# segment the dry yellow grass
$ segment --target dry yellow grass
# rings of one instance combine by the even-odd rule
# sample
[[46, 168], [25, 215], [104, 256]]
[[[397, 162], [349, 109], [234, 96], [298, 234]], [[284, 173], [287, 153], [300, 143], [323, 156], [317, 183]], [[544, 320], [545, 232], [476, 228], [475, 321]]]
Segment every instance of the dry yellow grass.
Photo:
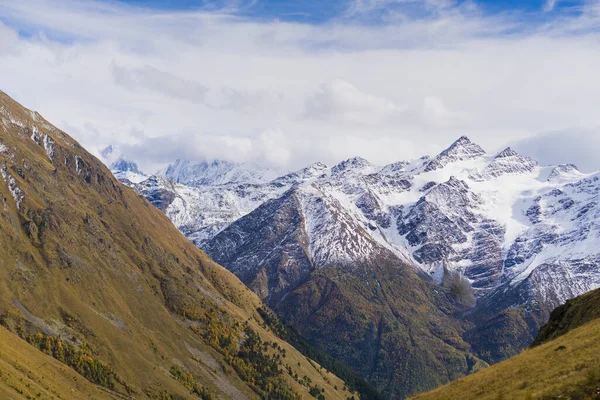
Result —
[[555, 398], [570, 399], [596, 399], [595, 395], [600, 388], [600, 318], [540, 346], [526, 350], [515, 357], [427, 393], [415, 396], [413, 400], [451, 400], [488, 399], [492, 400], [503, 399], [551, 399]]
[[[120, 184], [101, 163], [66, 134], [0, 92], [0, 166], [5, 176], [0, 182], [0, 321], [16, 333], [21, 323], [28, 331], [40, 331], [78, 344], [86, 341], [98, 359], [110, 365], [136, 391], [134, 397], [143, 398], [163, 391], [191, 398], [190, 393], [168, 374], [169, 368], [176, 364], [193, 374], [196, 380], [222, 398], [256, 398], [257, 394], [233, 372], [223, 370], [224, 358], [191, 331], [179, 310], [189, 308], [201, 312], [214, 310], [239, 323], [249, 322], [264, 340], [276, 341], [287, 350], [286, 362], [324, 389], [327, 399], [344, 399], [350, 394], [341, 390], [344, 383], [332, 375], [327, 380], [301, 354], [257, 325], [260, 300], [232, 274], [216, 264], [184, 237], [161, 212], [128, 188]], [[305, 388], [286, 375], [290, 384], [305, 398], [312, 398]], [[49, 137], [53, 144], [52, 157], [44, 148]], [[14, 196], [16, 186], [24, 197]], [[11, 390], [0, 380], [1, 390]], [[62, 398], [74, 398], [67, 390]], [[68, 323], [65, 314], [74, 318]]]
[[0, 326], [0, 399], [20, 399], [35, 398], [44, 399], [73, 398], [82, 399], [86, 398], [99, 399], [119, 399], [120, 397], [92, 384], [72, 370], [51, 357], [40, 352], [15, 335]]

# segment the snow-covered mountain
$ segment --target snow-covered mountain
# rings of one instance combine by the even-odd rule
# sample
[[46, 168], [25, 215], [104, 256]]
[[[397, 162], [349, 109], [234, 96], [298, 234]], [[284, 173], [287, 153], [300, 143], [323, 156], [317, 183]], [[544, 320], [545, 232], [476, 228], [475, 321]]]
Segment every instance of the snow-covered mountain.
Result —
[[126, 158], [119, 147], [114, 145], [109, 145], [100, 151], [100, 157], [104, 164], [110, 169], [114, 176], [122, 182], [130, 186], [148, 179], [148, 176], [141, 171], [137, 163]]
[[270, 170], [251, 163], [246, 163], [238, 164], [220, 160], [215, 160], [211, 162], [207, 162], [193, 163], [189, 161], [178, 159], [175, 163], [170, 165], [164, 170], [157, 174], [174, 182], [194, 187], [224, 185], [225, 184], [261, 184], [275, 179], [278, 175], [276, 171]]
[[[584, 291], [600, 286], [600, 222], [599, 175], [582, 174], [574, 165], [543, 166], [509, 148], [497, 154], [489, 154], [466, 137], [462, 137], [438, 155], [378, 167], [358, 156], [330, 167], [317, 163], [299, 171], [278, 177], [273, 172], [251, 165], [219, 161], [195, 164], [179, 160], [157, 175], [135, 185], [135, 189], [164, 211], [187, 236], [223, 264], [255, 264], [258, 271], [268, 259], [258, 254], [254, 232], [258, 223], [266, 220], [265, 210], [285, 204], [293, 205], [306, 253], [301, 255], [310, 261], [312, 270], [333, 262], [348, 264], [381, 249], [386, 249], [428, 274], [440, 285], [449, 272], [459, 272], [468, 279], [477, 297], [527, 286], [530, 293], [522, 299], [547, 302], [553, 306]], [[230, 254], [227, 258], [214, 254], [213, 247]], [[280, 249], [261, 249], [273, 258]], [[291, 224], [285, 217], [279, 216], [276, 223]], [[273, 288], [262, 288], [265, 298]]]

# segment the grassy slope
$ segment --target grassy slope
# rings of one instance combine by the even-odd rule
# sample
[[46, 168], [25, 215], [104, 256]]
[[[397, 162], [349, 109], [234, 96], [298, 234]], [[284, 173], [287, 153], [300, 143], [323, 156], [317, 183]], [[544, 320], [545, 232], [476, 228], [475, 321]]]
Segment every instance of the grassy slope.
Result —
[[72, 370], [51, 357], [40, 352], [26, 342], [0, 326], [0, 398], [9, 399], [34, 398], [38, 396], [42, 399], [56, 399], [67, 394], [72, 398], [116, 399], [120, 398], [92, 384]]
[[565, 304], [558, 307], [552, 312], [548, 323], [541, 328], [533, 344], [538, 345], [553, 339], [590, 321], [600, 317], [600, 289], [592, 291], [581, 296], [568, 300]]
[[553, 311], [549, 322], [541, 328], [533, 347], [510, 359], [430, 392], [414, 397], [419, 400], [440, 399], [552, 399], [556, 398], [573, 399], [597, 399], [600, 394], [600, 312], [600, 290], [596, 290], [571, 300]]
[[[227, 398], [254, 398], [257, 394], [232, 371], [222, 367], [223, 357], [188, 328], [192, 322], [185, 319], [186, 312], [201, 314], [214, 310], [224, 320], [250, 323], [263, 339], [276, 342], [287, 351], [286, 363], [301, 377], [305, 375], [325, 390], [326, 398], [345, 399], [350, 393], [342, 391], [343, 382], [331, 374], [326, 374], [291, 347], [262, 328], [256, 310], [261, 304], [258, 298], [230, 273], [216, 264], [183, 237], [163, 214], [133, 192], [116, 181], [104, 166], [68, 136], [0, 92], [0, 164], [25, 195], [19, 208], [10, 192], [9, 178], [0, 183], [0, 323], [16, 332], [34, 333], [40, 331], [78, 345], [86, 341], [97, 358], [110, 365], [129, 384], [135, 388], [137, 398], [164, 391], [189, 397], [189, 392], [168, 374], [170, 366], [180, 365], [217, 395]], [[31, 137], [34, 132], [40, 138], [47, 134], [55, 143], [52, 159]], [[286, 374], [287, 383], [305, 398], [311, 398], [306, 389]]]
[[442, 399], [446, 400], [487, 399], [528, 399], [561, 398], [596, 398], [591, 396], [600, 386], [600, 320], [595, 320], [543, 345], [524, 351], [517, 356], [430, 392], [414, 397], [414, 399], [425, 400]]

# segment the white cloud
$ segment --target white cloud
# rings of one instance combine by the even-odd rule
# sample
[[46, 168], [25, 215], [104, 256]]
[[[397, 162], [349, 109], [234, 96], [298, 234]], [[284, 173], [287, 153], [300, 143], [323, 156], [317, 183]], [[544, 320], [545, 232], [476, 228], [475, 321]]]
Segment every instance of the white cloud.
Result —
[[397, 105], [393, 102], [387, 99], [364, 93], [343, 80], [337, 79], [321, 85], [318, 91], [307, 99], [305, 115], [310, 118], [338, 119], [342, 122], [373, 124], [383, 122], [387, 119], [403, 112], [403, 108]]
[[18, 43], [19, 36], [15, 31], [9, 28], [0, 21], [0, 54], [11, 50], [15, 47], [13, 46]]
[[543, 164], [575, 163], [582, 172], [593, 172], [599, 170], [598, 153], [598, 149], [600, 149], [600, 129], [592, 131], [576, 131], [552, 132], [535, 136], [521, 140], [513, 144], [514, 149], [527, 154], [536, 159]]
[[[600, 124], [597, 102], [600, 85], [596, 72], [600, 69], [600, 12], [589, 2], [578, 16], [558, 15], [553, 22], [536, 25], [518, 15], [487, 16], [473, 3], [442, 1], [363, 0], [355, 2], [354, 15], [321, 25], [251, 20], [222, 13], [192, 12], [155, 12], [111, 3], [39, 0], [18, 1], [0, 0], [0, 64], [1, 88], [28, 107], [37, 110], [91, 149], [114, 143], [130, 153], [149, 171], [178, 157], [256, 161], [294, 169], [318, 160], [329, 163], [358, 154], [380, 164], [437, 152], [464, 133], [491, 151], [510, 143], [539, 138], [549, 132], [596, 132]], [[361, 24], [360, 14], [371, 13], [392, 3], [396, 16], [389, 15], [386, 24]], [[572, 150], [573, 163], [600, 166], [600, 162], [588, 152]], [[534, 152], [542, 159], [560, 158], [556, 147]], [[26, 27], [28, 34], [17, 37], [13, 27]], [[532, 146], [522, 147], [533, 154]], [[411, 7], [421, 7], [413, 14]]]
[[147, 65], [141, 68], [126, 68], [116, 65], [112, 65], [112, 74], [115, 82], [120, 85], [132, 90], [146, 90], [159, 93], [172, 98], [184, 100], [196, 103], [204, 103], [208, 88], [193, 81], [181, 78]]
[[543, 8], [544, 11], [547, 12], [553, 11], [555, 7], [558, 2], [557, 0], [547, 0]]

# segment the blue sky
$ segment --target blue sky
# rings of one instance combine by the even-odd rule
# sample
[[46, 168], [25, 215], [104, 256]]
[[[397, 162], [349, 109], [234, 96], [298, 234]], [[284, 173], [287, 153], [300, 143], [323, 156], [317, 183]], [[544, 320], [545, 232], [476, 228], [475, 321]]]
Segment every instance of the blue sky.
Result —
[[[207, 0], [120, 0], [120, 2], [150, 9], [171, 10], [209, 10], [224, 7], [233, 6], [239, 8], [238, 15], [261, 19], [278, 19], [284, 21], [306, 22], [316, 24], [329, 22], [343, 15], [351, 6], [352, 0], [240, 0], [236, 1], [226, 0], [211, 1]], [[478, 0], [474, 2], [487, 13], [526, 12], [529, 18], [536, 19], [546, 19], [554, 17], [547, 14], [548, 0]], [[559, 0], [551, 3], [554, 16], [563, 12], [577, 12], [577, 7], [582, 4], [584, 0]], [[406, 9], [412, 7], [418, 10], [418, 5], [406, 3], [419, 3], [417, 2], [401, 2], [387, 1], [385, 6], [375, 14], [375, 21], [380, 22], [376, 17], [399, 8]], [[458, 6], [465, 5], [473, 1], [458, 0], [451, 2]], [[366, 0], [365, 3], [377, 3], [378, 1]]]

